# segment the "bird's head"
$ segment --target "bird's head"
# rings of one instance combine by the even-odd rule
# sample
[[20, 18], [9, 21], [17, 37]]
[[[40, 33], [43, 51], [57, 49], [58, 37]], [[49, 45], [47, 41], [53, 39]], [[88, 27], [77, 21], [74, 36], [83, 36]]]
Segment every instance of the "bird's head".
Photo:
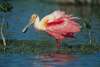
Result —
[[34, 23], [36, 19], [38, 16], [35, 14], [33, 14], [30, 19], [30, 23]]
[[35, 23], [36, 19], [38, 16], [35, 14], [33, 14], [30, 19], [28, 24], [22, 29], [22, 32], [26, 32], [29, 27], [33, 24]]

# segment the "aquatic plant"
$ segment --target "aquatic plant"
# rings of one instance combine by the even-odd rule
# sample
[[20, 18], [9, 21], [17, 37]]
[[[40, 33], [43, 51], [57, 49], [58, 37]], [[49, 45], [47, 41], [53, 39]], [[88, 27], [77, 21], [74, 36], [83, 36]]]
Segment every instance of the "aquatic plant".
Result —
[[4, 13], [9, 12], [11, 11], [13, 7], [12, 4], [7, 1], [3, 1], [5, 2], [0, 3], [0, 11], [2, 12], [6, 12]]
[[90, 19], [84, 19], [84, 23], [83, 24], [85, 32], [89, 33], [88, 34], [89, 40], [88, 44], [89, 42], [89, 45], [95, 44], [96, 43], [95, 38], [95, 32], [92, 31], [92, 24]]
[[2, 20], [1, 23], [2, 21], [1, 26], [1, 30], [0, 31], [3, 42], [4, 46], [6, 46], [6, 40], [4, 36], [4, 31], [3, 33], [4, 29], [5, 19], [7, 12], [10, 12], [11, 11], [13, 7], [12, 4], [5, 0], [5, 2], [4, 0], [1, 4], [0, 2], [0, 12], [3, 12]]
[[[68, 45], [60, 49], [56, 49], [54, 46], [54, 48], [46, 46], [48, 42], [46, 41], [44, 41], [40, 40], [42, 41], [34, 40], [9, 40], [7, 41], [8, 45], [6, 47], [5, 53], [9, 53], [13, 54], [11, 53], [25, 54], [38, 54], [49, 53], [56, 52], [63, 53], [67, 54], [65, 53], [70, 54], [95, 54], [96, 52], [100, 52], [100, 45], [96, 44], [97, 45], [92, 44], [92, 45], [85, 44], [81, 44], [77, 45], [79, 44], [75, 45]], [[5, 52], [3, 50], [4, 47], [1, 43], [0, 46], [0, 54]], [[50, 46], [52, 46], [51, 44]]]

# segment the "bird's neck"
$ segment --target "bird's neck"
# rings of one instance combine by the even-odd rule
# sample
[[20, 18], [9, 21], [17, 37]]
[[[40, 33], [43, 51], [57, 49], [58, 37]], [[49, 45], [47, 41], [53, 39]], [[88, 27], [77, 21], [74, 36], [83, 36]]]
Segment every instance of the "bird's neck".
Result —
[[40, 19], [38, 15], [35, 21], [34, 26], [34, 27], [38, 30], [44, 31], [45, 29], [44, 22], [40, 21]]

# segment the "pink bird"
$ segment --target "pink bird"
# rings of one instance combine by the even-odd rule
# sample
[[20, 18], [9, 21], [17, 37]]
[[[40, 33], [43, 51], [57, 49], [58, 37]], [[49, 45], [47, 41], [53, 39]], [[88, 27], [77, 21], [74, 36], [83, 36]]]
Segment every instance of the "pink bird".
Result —
[[32, 24], [34, 23], [34, 27], [38, 30], [40, 31], [44, 31], [48, 33], [48, 34], [56, 39], [56, 44], [57, 42], [56, 46], [57, 48], [61, 48], [61, 44], [60, 46], [61, 41], [65, 38], [73, 38], [74, 37], [74, 33], [80, 32], [80, 25], [74, 20], [76, 19], [80, 19], [78, 17], [74, 17], [70, 15], [66, 15], [64, 11], [57, 10], [48, 15], [44, 17], [42, 17], [44, 18], [40, 20], [39, 18], [40, 17], [35, 14], [32, 15], [30, 21], [30, 23], [26, 25], [26, 27], [21, 31], [24, 32], [25, 32], [28, 27]]

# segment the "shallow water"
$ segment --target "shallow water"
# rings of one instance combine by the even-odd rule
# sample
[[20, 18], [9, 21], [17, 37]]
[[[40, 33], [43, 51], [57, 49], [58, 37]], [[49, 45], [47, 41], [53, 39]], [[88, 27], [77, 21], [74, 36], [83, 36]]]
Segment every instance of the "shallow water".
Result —
[[7, 55], [0, 55], [0, 67], [99, 67], [100, 65], [100, 54], [90, 55], [77, 55], [77, 59], [70, 61], [69, 61], [62, 63], [56, 63], [56, 60], [54, 63], [53, 61], [49, 62], [42, 62], [40, 58], [36, 55], [26, 55], [14, 54], [11, 54]]

